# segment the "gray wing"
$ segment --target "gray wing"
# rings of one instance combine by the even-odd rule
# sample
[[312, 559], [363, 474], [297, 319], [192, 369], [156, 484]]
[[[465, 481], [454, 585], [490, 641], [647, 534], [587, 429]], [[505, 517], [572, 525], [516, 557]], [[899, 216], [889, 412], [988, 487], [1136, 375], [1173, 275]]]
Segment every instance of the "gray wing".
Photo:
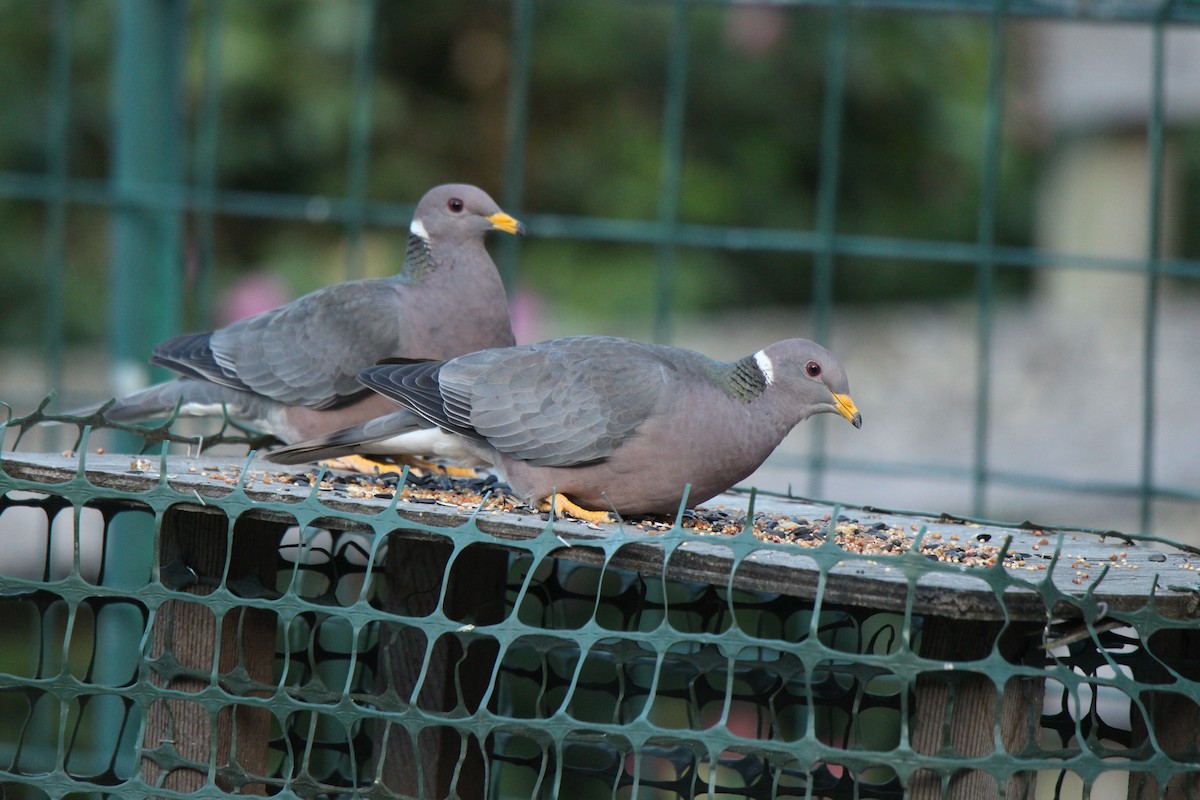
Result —
[[667, 348], [611, 337], [576, 337], [521, 347], [484, 351], [455, 359], [443, 365], [438, 378], [446, 417], [455, 425], [471, 429], [498, 451], [540, 466], [576, 466], [605, 459], [643, 424], [669, 392], [673, 369]]
[[230, 325], [208, 334], [185, 335], [165, 342], [156, 349], [153, 361], [192, 377], [263, 395], [284, 404], [321, 409], [334, 408], [362, 395], [365, 390], [356, 380], [357, 373], [384, 357], [398, 354], [402, 308], [393, 283], [383, 280], [365, 280], [334, 285], [312, 293], [282, 307]]

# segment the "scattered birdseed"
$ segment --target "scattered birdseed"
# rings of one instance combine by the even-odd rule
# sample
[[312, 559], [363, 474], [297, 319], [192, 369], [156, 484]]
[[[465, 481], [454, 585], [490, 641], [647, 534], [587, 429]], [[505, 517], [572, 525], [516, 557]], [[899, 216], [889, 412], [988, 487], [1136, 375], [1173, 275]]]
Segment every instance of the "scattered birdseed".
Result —
[[[851, 514], [804, 516], [759, 511], [748, 522], [745, 510], [718, 506], [701, 507], [687, 511], [677, 524], [692, 535], [713, 537], [751, 535], [760, 541], [803, 548], [834, 546], [848, 553], [884, 558], [914, 551], [934, 562], [970, 568], [993, 568], [1001, 560], [1006, 569], [1044, 571], [1057, 563], [1060, 569], [1070, 564], [1077, 585], [1089, 580], [1097, 565], [1081, 554], [1062, 553], [1040, 528], [1031, 530], [1036, 539], [1022, 542], [1025, 552], [1005, 551], [1009, 538], [982, 531], [961, 534], [961, 523], [922, 524], [908, 520], [887, 522], [874, 518], [860, 519]], [[206, 466], [187, 468], [217, 483], [290, 487], [307, 494], [315, 484], [319, 493], [340, 499], [386, 501], [458, 510], [470, 514], [510, 513], [548, 520], [549, 516], [530, 508], [493, 475], [475, 478], [460, 478], [422, 469], [410, 468], [401, 486], [401, 472], [381, 469], [370, 475], [337, 470], [289, 472], [256, 469], [243, 476], [240, 466]], [[623, 528], [649, 535], [662, 535], [677, 529], [673, 516], [622, 519]], [[1095, 557], [1109, 569], [1137, 569], [1124, 552]], [[592, 531], [618, 530], [617, 526], [574, 521]], [[155, 462], [135, 457], [129, 469], [150, 470]], [[1195, 564], [1181, 564], [1184, 569], [1196, 571]], [[960, 527], [957, 532], [946, 528], [952, 524]]]

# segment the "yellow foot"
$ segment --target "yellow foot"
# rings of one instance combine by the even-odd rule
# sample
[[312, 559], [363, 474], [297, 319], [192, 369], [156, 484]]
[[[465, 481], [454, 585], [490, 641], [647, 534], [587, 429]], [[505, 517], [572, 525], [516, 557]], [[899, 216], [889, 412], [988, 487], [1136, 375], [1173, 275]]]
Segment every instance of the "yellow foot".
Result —
[[[368, 457], [353, 455], [340, 457], [319, 462], [328, 469], [348, 471], [377, 477], [382, 471], [391, 471], [394, 465], [390, 462], [374, 460]], [[396, 459], [396, 464], [407, 464], [412, 468], [460, 479], [474, 479], [480, 477], [479, 472], [473, 469], [444, 465], [413, 456], [406, 456]]]
[[401, 463], [407, 463], [412, 467], [426, 470], [432, 473], [445, 475], [450, 477], [464, 479], [475, 479], [480, 477], [479, 471], [474, 469], [441, 464], [414, 456], [406, 456], [397, 460]]
[[349, 455], [341, 457], [322, 461], [319, 463], [330, 470], [340, 470], [360, 473], [368, 475], [377, 475], [382, 471], [380, 463], [364, 457], [355, 455]]
[[609, 512], [588, 510], [580, 506], [561, 494], [557, 493], [539, 502], [538, 511], [547, 512], [553, 507], [555, 515], [560, 518], [567, 516], [593, 523], [601, 523], [612, 522]]

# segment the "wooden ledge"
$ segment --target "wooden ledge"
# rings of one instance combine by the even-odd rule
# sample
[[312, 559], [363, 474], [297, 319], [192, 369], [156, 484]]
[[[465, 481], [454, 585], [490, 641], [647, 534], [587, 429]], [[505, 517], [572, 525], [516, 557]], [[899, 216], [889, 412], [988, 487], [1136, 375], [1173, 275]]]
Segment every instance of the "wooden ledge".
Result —
[[[347, 531], [377, 526], [379, 514], [396, 514], [395, 529], [404, 529], [406, 521], [434, 528], [455, 528], [474, 515], [478, 529], [501, 540], [522, 541], [549, 534], [562, 543], [554, 556], [594, 564], [608, 563], [646, 573], [662, 573], [665, 549], [667, 577], [817, 599], [824, 563], [827, 567], [821, 603], [904, 612], [911, 592], [913, 613], [964, 619], [1045, 621], [1049, 616], [1082, 617], [1095, 621], [1140, 610], [1153, 594], [1158, 614], [1182, 619], [1200, 617], [1200, 553], [1187, 548], [1148, 543], [1116, 534], [1010, 527], [849, 507], [841, 508], [799, 500], [758, 496], [754, 504], [760, 548], [744, 534], [733, 538], [716, 531], [740, 529], [749, 501], [748, 494], [726, 494], [702, 506], [697, 521], [714, 529], [705, 535], [681, 534], [660, 520], [591, 525], [568, 519], [553, 522], [509, 501], [480, 509], [478, 493], [430, 490], [425, 496], [393, 499], [388, 486], [352, 482], [323, 484], [314, 491], [324, 513], [311, 524]], [[312, 495], [311, 468], [287, 468], [254, 460], [243, 477], [244, 458], [211, 455], [200, 458], [168, 456], [165, 483], [179, 495], [179, 508], [212, 514], [240, 482], [252, 507], [242, 512], [273, 521], [296, 521], [279, 505], [300, 504]], [[79, 464], [74, 455], [7, 452], [0, 460], [0, 491], [52, 489], [77, 477]], [[84, 475], [93, 486], [131, 494], [128, 501], [160, 484], [161, 465], [159, 457], [88, 454]], [[982, 576], [1003, 568], [1008, 578], [1002, 604]], [[825, 530], [835, 512], [837, 539], [845, 553], [825, 543]], [[438, 534], [417, 531], [412, 535], [430, 537]]]

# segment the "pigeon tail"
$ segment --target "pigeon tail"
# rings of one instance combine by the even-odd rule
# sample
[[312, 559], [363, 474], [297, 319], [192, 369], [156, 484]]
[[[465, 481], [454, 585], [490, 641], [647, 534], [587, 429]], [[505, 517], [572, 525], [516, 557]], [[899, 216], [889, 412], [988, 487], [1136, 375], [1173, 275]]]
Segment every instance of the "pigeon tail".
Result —
[[169, 417], [177, 410], [180, 417], [220, 416], [224, 411], [244, 424], [263, 423], [259, 418], [263, 410], [251, 394], [212, 383], [185, 378], [181, 378], [151, 386], [120, 399], [104, 413], [107, 419], [117, 422], [137, 423]]

